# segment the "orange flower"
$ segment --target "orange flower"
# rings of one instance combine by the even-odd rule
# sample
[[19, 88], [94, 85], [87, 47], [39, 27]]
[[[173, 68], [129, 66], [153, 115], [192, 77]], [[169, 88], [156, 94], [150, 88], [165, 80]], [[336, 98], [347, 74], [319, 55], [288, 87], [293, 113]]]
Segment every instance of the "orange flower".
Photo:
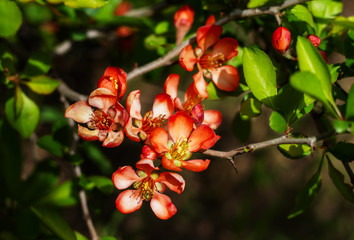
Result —
[[228, 37], [220, 39], [219, 38], [222, 32], [222, 27], [215, 25], [207, 25], [199, 28], [196, 35], [198, 46], [193, 50], [191, 45], [186, 46], [179, 55], [179, 64], [186, 70], [191, 72], [194, 68], [195, 63], [200, 71], [193, 76], [196, 88], [203, 98], [207, 98], [209, 95], [207, 91], [207, 82], [205, 82], [204, 77], [213, 79], [212, 80], [219, 89], [226, 91], [233, 91], [238, 87], [239, 81], [239, 77], [238, 70], [234, 67], [230, 65], [222, 65], [227, 61], [236, 56], [238, 53], [237, 49], [238, 43], [235, 39]]
[[164, 125], [167, 118], [172, 114], [174, 110], [172, 101], [170, 96], [166, 94], [158, 94], [155, 99], [152, 110], [145, 113], [144, 117], [141, 116], [140, 90], [136, 90], [131, 92], [128, 96], [126, 106], [130, 116], [125, 128], [126, 135], [132, 140], [137, 142], [144, 141], [149, 138], [150, 134], [155, 128], [160, 127]]
[[121, 69], [117, 67], [113, 67], [109, 66], [111, 67], [107, 67], [102, 77], [99, 79], [98, 84], [98, 88], [106, 88], [112, 92], [113, 94], [117, 96], [118, 101], [122, 98], [126, 91], [127, 85], [126, 78], [127, 80], [127, 75], [124, 70]]
[[120, 145], [124, 138], [124, 133], [123, 129], [128, 119], [128, 112], [117, 102], [116, 95], [106, 88], [98, 88], [90, 94], [88, 102], [82, 100], [75, 103], [68, 108], [65, 113], [65, 117], [70, 118], [79, 123], [78, 126], [78, 135], [83, 139], [89, 141], [98, 140], [104, 142], [101, 144], [105, 147], [115, 147]]
[[210, 127], [206, 125], [202, 125], [194, 129], [193, 126], [193, 119], [184, 112], [180, 111], [169, 117], [167, 125], [168, 132], [162, 128], [157, 128], [150, 134], [150, 142], [155, 151], [161, 155], [164, 154], [162, 158], [162, 164], [164, 168], [175, 171], [182, 171], [182, 168], [197, 172], [205, 170], [211, 161], [207, 159], [206, 160], [198, 159], [188, 160], [191, 156], [193, 152], [197, 152], [201, 149], [207, 149], [213, 146], [219, 138]]
[[174, 18], [174, 24], [177, 30], [176, 35], [176, 43], [177, 45], [181, 43], [184, 37], [190, 29], [193, 23], [194, 19], [194, 11], [191, 7], [187, 5], [184, 5], [175, 13]]
[[143, 200], [150, 201], [150, 205], [153, 211], [158, 218], [165, 220], [173, 216], [177, 211], [177, 209], [169, 197], [162, 193], [166, 190], [166, 186], [171, 190], [176, 192], [179, 194], [183, 192], [185, 185], [183, 177], [176, 173], [168, 172], [164, 172], [160, 174], [157, 172], [158, 168], [154, 167], [151, 161], [147, 159], [141, 159], [136, 165], [139, 170], [136, 173], [131, 166], [120, 167], [112, 176], [112, 180], [116, 188], [120, 190], [125, 189], [133, 184], [134, 190], [125, 190], [119, 194], [116, 200], [116, 206], [119, 211], [125, 214], [133, 212], [139, 209], [142, 205]]

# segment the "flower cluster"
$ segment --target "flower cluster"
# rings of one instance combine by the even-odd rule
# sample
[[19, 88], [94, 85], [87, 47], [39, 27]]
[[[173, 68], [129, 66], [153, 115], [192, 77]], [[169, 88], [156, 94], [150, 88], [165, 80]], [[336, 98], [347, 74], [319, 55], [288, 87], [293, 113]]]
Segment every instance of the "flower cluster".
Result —
[[[190, 171], [199, 172], [206, 170], [210, 163], [210, 159], [196, 159], [192, 157], [193, 153], [209, 149], [221, 138], [214, 131], [221, 123], [221, 115], [219, 111], [213, 110], [205, 110], [202, 102], [208, 97], [203, 76], [210, 77], [221, 90], [234, 91], [238, 84], [238, 73], [235, 67], [227, 65], [221, 66], [228, 60], [237, 55], [237, 41], [231, 38], [219, 39], [222, 31], [221, 27], [212, 24], [199, 28], [197, 35], [198, 46], [195, 51], [195, 56], [190, 45], [183, 49], [179, 58], [182, 67], [189, 71], [193, 70], [193, 65], [197, 64], [199, 72], [195, 74], [194, 79], [187, 90], [182, 100], [178, 95], [178, 86], [181, 77], [177, 74], [171, 74], [167, 77], [162, 92], [155, 97], [151, 110], [144, 113], [141, 113], [140, 90], [135, 90], [129, 93], [126, 100], [126, 108], [121, 103], [121, 99], [125, 94], [127, 86], [127, 74], [121, 69], [117, 67], [108, 67], [98, 82], [97, 88], [91, 93], [87, 101], [78, 101], [66, 109], [65, 117], [70, 118], [78, 123], [78, 133], [81, 138], [88, 141], [100, 140], [103, 147], [118, 147], [126, 136], [134, 142], [139, 142], [143, 144], [139, 160], [135, 162], [136, 172], [132, 166], [122, 166], [111, 177], [115, 187], [120, 190], [133, 187], [120, 193], [116, 200], [116, 205], [119, 211], [126, 214], [135, 211], [141, 207], [143, 201], [150, 201], [150, 205], [154, 213], [161, 219], [167, 219], [174, 215], [177, 210], [169, 197], [164, 194], [166, 187], [180, 195], [185, 187], [185, 181], [182, 176], [177, 173], [185, 169]], [[188, 11], [187, 15], [180, 13], [188, 18], [193, 15], [189, 8], [181, 8]], [[186, 26], [183, 20], [179, 20], [177, 24]], [[209, 22], [213, 23], [215, 21], [213, 17]]]

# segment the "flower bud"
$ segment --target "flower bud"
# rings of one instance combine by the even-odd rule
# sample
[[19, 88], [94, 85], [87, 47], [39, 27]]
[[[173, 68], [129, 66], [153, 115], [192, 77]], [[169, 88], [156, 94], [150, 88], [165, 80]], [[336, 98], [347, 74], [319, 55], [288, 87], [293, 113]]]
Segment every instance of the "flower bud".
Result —
[[312, 34], [307, 37], [315, 47], [318, 47], [320, 45], [321, 41], [321, 39], [317, 36]]
[[141, 159], [146, 158], [155, 160], [153, 159], [156, 159], [156, 155], [157, 155], [155, 151], [149, 146], [148, 145], [144, 145], [142, 149], [142, 152], [140, 156]]
[[191, 27], [193, 23], [194, 19], [194, 11], [191, 7], [187, 5], [184, 5], [175, 13], [174, 18], [174, 24], [177, 30], [176, 37], [177, 38], [176, 43], [177, 44], [181, 43], [184, 37]]
[[283, 54], [288, 50], [290, 44], [291, 38], [291, 34], [289, 30], [287, 28], [283, 27], [278, 27], [274, 32], [272, 36], [272, 44], [274, 48], [274, 49]]
[[199, 104], [198, 104], [194, 106], [191, 112], [192, 113], [190, 113], [195, 125], [198, 127], [199, 126], [203, 123], [204, 117], [204, 112], [203, 107]]

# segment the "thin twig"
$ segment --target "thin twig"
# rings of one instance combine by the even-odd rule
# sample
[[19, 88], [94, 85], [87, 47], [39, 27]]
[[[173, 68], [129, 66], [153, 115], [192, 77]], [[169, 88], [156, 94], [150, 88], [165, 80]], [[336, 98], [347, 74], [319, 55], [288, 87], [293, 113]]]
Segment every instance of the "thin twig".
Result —
[[[79, 192], [79, 197], [81, 206], [83, 213], [83, 218], [85, 221], [91, 236], [91, 240], [97, 240], [101, 239], [98, 236], [92, 220], [88, 206], [86, 194], [83, 188]], [[75, 133], [73, 133], [73, 141], [70, 147], [69, 151], [69, 155], [74, 155], [76, 151], [77, 143], [79, 140], [79, 136]], [[82, 175], [81, 168], [79, 165], [74, 165], [73, 167], [75, 178], [80, 179]], [[61, 94], [60, 99], [63, 103], [65, 107], [65, 108], [69, 108], [69, 104], [64, 96]], [[71, 129], [74, 129], [75, 125], [75, 123], [72, 119], [68, 119]], [[58, 92], [62, 93], [63, 88]]]
[[[233, 20], [246, 17], [250, 17], [262, 15], [278, 15], [279, 11], [285, 8], [298, 4], [303, 3], [310, 0], [286, 0], [283, 4], [276, 6], [264, 8], [246, 9], [245, 10], [237, 9], [234, 10], [230, 13], [216, 22], [215, 21], [215, 25], [219, 25], [221, 26]], [[151, 62], [140, 67], [134, 69], [128, 73], [127, 81], [142, 75], [155, 69], [161, 67], [170, 65], [173, 61], [173, 59], [177, 57], [183, 48], [189, 44], [194, 43], [196, 40], [195, 35], [194, 35], [177, 46], [165, 55]]]
[[286, 136], [283, 136], [273, 139], [262, 142], [256, 143], [251, 144], [228, 151], [221, 151], [209, 149], [202, 152], [204, 154], [210, 156], [212, 156], [229, 160], [234, 158], [235, 156], [250, 152], [251, 152], [272, 146], [275, 146], [283, 144], [305, 144], [310, 146], [312, 150], [315, 149], [315, 143], [321, 140], [325, 139], [334, 135], [336, 133], [333, 131], [329, 131], [331, 132], [328, 132], [318, 136], [314, 136], [306, 138], [290, 138]]
[[346, 171], [347, 172], [352, 184], [353, 187], [354, 185], [354, 175], [352, 170], [348, 162], [341, 161]]

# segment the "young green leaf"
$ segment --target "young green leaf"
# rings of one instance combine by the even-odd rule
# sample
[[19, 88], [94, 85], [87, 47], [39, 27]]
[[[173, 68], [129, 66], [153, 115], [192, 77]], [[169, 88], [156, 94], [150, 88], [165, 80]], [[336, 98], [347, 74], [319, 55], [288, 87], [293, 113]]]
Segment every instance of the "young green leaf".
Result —
[[108, 0], [64, 0], [65, 5], [70, 7], [73, 8], [97, 8], [105, 6], [107, 4]]
[[34, 77], [32, 78], [28, 81], [22, 81], [22, 83], [26, 84], [31, 90], [39, 94], [50, 94], [60, 85], [60, 81], [44, 75], [42, 75], [40, 76]]
[[297, 194], [295, 201], [296, 203], [294, 208], [290, 214], [288, 215], [288, 219], [294, 218], [295, 217], [303, 213], [305, 209], [309, 207], [311, 203], [315, 200], [318, 194], [321, 187], [321, 173], [323, 158], [320, 163], [319, 167], [317, 171], [310, 179], [306, 184], [304, 188]]
[[346, 107], [346, 112], [345, 116], [347, 120], [349, 120], [354, 121], [354, 83], [351, 87], [351, 88], [348, 95]]
[[329, 175], [339, 192], [340, 192], [345, 199], [352, 203], [354, 203], [354, 195], [352, 187], [344, 182], [344, 178], [343, 174], [336, 169], [333, 165], [328, 156], [326, 156], [328, 161], [328, 165]]
[[333, 123], [333, 126], [337, 133], [341, 133], [346, 132], [346, 131], [349, 127], [350, 126], [350, 122], [340, 120], [336, 119], [335, 119]]
[[255, 117], [259, 115], [260, 115], [262, 108], [262, 104], [257, 99], [253, 97], [250, 97], [241, 103], [241, 105], [240, 114], [246, 116], [251, 117]]
[[317, 49], [313, 45], [309, 40], [301, 36], [298, 36], [296, 47], [298, 58], [299, 65], [301, 72], [307, 71], [312, 73], [316, 76], [319, 81], [322, 92], [325, 97], [329, 103], [334, 104], [331, 88], [331, 76], [328, 68], [322, 57]]
[[7, 38], [12, 36], [17, 32], [20, 27], [22, 23], [22, 14], [20, 10], [15, 1], [5, 0], [1, 0], [0, 3], [0, 37], [4, 37]]
[[310, 1], [308, 4], [309, 10], [312, 12], [313, 16], [318, 18], [325, 19], [331, 19], [342, 12], [342, 8], [343, 6], [342, 2], [330, 0], [317, 0], [313, 1]]
[[20, 77], [23, 78], [31, 78], [36, 76], [41, 75], [47, 74], [51, 67], [51, 58], [49, 54], [38, 52], [31, 56], [27, 62], [23, 72]]
[[169, 22], [167, 21], [164, 21], [160, 22], [156, 25], [155, 29], [154, 29], [156, 34], [163, 34], [167, 32], [168, 32], [169, 26]]
[[[8, 120], [12, 127], [16, 129], [24, 138], [28, 138], [32, 133], [35, 129], [38, 123], [39, 119], [39, 109], [37, 105], [20, 90], [19, 89], [17, 98], [13, 97], [6, 101], [5, 106], [5, 113]], [[20, 111], [17, 112], [16, 101], [20, 96], [23, 100], [23, 106]]]
[[275, 111], [274, 110], [270, 117], [269, 122], [269, 126], [275, 131], [280, 133], [284, 133], [287, 129], [288, 126], [286, 121], [283, 116], [279, 113]]
[[243, 69], [246, 82], [252, 92], [256, 98], [268, 106], [274, 109], [273, 97], [277, 95], [276, 80], [276, 75], [275, 70], [271, 61], [268, 56], [264, 52], [259, 49], [255, 48], [248, 47], [244, 48], [243, 59]]
[[307, 23], [313, 28], [314, 28], [314, 23], [312, 15], [308, 9], [305, 6], [301, 5], [297, 5], [291, 9], [290, 12], [291, 13], [294, 15], [299, 19]]
[[76, 238], [75, 234], [66, 221], [56, 212], [50, 209], [41, 207], [37, 207], [32, 206], [31, 209], [35, 214], [49, 229], [53, 231], [56, 235], [65, 240], [76, 240]]
[[311, 147], [305, 144], [282, 144], [277, 147], [280, 152], [285, 156], [291, 159], [297, 159], [302, 158], [309, 155], [311, 152]]

